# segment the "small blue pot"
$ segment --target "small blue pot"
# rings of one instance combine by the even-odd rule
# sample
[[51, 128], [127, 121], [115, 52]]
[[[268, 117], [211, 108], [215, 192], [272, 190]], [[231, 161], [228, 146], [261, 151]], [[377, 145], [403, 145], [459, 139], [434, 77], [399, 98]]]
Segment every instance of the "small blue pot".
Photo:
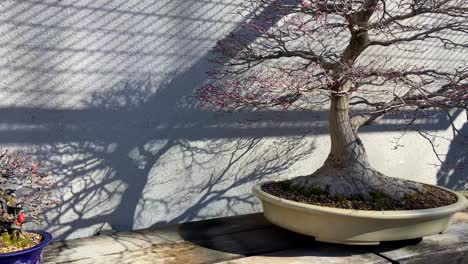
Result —
[[23, 250], [10, 253], [0, 254], [0, 263], [3, 264], [42, 264], [42, 252], [45, 247], [52, 241], [52, 236], [50, 233], [43, 231], [33, 231], [41, 235], [43, 239], [41, 243], [33, 247]]

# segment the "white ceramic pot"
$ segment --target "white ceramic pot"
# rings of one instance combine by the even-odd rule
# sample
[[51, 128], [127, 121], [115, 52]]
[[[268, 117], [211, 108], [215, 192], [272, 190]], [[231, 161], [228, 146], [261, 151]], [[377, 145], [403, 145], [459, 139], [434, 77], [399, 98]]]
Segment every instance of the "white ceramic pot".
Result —
[[458, 197], [458, 201], [450, 205], [431, 209], [388, 211], [377, 211], [342, 209], [301, 203], [276, 197], [261, 190], [261, 186], [267, 182], [258, 184], [253, 187], [253, 192], [262, 202], [265, 217], [274, 224], [295, 232], [312, 236], [318, 241], [341, 244], [362, 245], [375, 245], [383, 241], [408, 240], [445, 232], [448, 228], [452, 216], [457, 212], [467, 208], [468, 202], [464, 196], [441, 187], [437, 187], [453, 193]]

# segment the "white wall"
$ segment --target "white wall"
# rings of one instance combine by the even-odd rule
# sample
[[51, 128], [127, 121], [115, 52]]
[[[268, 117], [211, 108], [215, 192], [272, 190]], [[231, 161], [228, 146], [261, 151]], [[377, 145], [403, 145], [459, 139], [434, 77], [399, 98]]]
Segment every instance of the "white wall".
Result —
[[[5, 0], [0, 2], [0, 145], [29, 152], [48, 166], [57, 181], [56, 189], [62, 197], [62, 206], [49, 212], [42, 226], [62, 239], [90, 235], [102, 228], [125, 230], [252, 212], [261, 209], [250, 193], [251, 184], [261, 180], [292, 177], [309, 173], [319, 166], [328, 153], [329, 143], [326, 125], [326, 113], [293, 111], [282, 113], [271, 111], [230, 115], [218, 115], [195, 108], [191, 98], [193, 90], [204, 81], [207, 68], [206, 55], [212, 46], [240, 22], [234, 12], [241, 1], [203, 0]], [[442, 168], [432, 165], [437, 162], [430, 146], [412, 131], [399, 142], [404, 145], [394, 150], [392, 141], [401, 134], [396, 125], [387, 125], [366, 129], [362, 136], [373, 164], [387, 174], [462, 189], [467, 188], [465, 179], [466, 171], [451, 166], [457, 162], [466, 162], [462, 151], [467, 151], [463, 142], [450, 144], [451, 131], [446, 120], [437, 117], [432, 123], [419, 125], [424, 129], [439, 130], [438, 135], [448, 136], [448, 140], [437, 138], [441, 154], [450, 154], [451, 163]], [[457, 122], [467, 130], [466, 115], [459, 113]]]

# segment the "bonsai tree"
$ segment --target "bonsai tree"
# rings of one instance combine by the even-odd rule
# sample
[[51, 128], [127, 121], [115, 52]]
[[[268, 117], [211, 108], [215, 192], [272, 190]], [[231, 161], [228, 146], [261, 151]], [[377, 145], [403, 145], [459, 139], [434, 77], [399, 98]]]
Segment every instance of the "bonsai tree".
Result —
[[23, 237], [22, 226], [27, 221], [40, 220], [40, 215], [44, 209], [52, 205], [53, 202], [47, 189], [51, 183], [49, 178], [46, 173], [41, 172], [39, 164], [33, 163], [29, 157], [23, 157], [17, 154], [9, 154], [6, 150], [0, 154], [0, 248], [10, 246], [14, 248], [19, 247], [27, 247], [31, 241]]
[[385, 176], [370, 165], [363, 145], [357, 131], [364, 126], [378, 124], [384, 115], [401, 111], [412, 112], [415, 119], [428, 109], [444, 111], [453, 122], [450, 110], [455, 108], [466, 110], [468, 106], [468, 63], [450, 63], [451, 68], [441, 68], [437, 65], [409, 59], [402, 61], [401, 57], [427, 56], [427, 51], [452, 52], [458, 54], [468, 53], [468, 0], [303, 0], [248, 0], [241, 6], [240, 13], [245, 19], [241, 27], [217, 43], [212, 61], [215, 67], [208, 73], [211, 81], [197, 91], [199, 98], [206, 106], [229, 110], [256, 109], [267, 107], [310, 109], [324, 104], [329, 105], [329, 128], [331, 140], [331, 150], [324, 164], [312, 174], [291, 179], [291, 186], [304, 190], [324, 192], [335, 197], [358, 197], [370, 201], [377, 193], [396, 200], [429, 191], [422, 184]]

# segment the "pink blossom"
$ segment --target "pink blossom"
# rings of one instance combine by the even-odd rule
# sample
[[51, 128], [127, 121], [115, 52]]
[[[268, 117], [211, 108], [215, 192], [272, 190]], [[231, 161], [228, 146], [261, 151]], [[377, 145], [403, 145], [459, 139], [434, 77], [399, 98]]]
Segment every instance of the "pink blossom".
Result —
[[301, 0], [301, 5], [305, 7], [308, 7], [312, 5], [312, 2], [309, 0]]

